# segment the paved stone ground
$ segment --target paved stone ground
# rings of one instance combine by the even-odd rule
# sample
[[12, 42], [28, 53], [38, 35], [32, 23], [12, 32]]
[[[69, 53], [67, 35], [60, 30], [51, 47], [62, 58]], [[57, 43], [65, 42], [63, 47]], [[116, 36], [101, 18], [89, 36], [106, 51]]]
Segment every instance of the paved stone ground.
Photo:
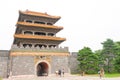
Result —
[[48, 76], [44, 77], [46, 76], [41, 77], [29, 76], [18, 76], [7, 79], [2, 79], [5, 80], [120, 80], [120, 77], [116, 78], [104, 78], [100, 79], [99, 77], [85, 76], [80, 76], [70, 75], [66, 75], [63, 77], [57, 76], [53, 75], [55, 76]]

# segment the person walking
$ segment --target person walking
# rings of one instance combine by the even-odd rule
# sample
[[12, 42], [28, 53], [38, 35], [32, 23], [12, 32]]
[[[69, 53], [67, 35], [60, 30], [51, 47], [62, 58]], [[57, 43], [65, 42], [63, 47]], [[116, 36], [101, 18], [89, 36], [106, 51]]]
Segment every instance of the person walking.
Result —
[[64, 78], [64, 69], [62, 69], [62, 75]]
[[60, 68], [58, 73], [60, 76], [61, 78], [61, 71]]
[[57, 77], [59, 73], [57, 69], [55, 72]]
[[101, 68], [99, 72], [98, 72], [101, 80], [102, 77], [104, 77], [104, 73], [105, 73], [103, 68]]

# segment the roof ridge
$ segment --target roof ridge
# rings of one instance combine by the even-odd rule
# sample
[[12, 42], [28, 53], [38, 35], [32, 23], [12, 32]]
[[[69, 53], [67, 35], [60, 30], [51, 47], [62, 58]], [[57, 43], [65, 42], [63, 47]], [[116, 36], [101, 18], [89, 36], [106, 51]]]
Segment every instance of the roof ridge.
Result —
[[18, 12], [25, 14], [31, 15], [42, 16], [50, 17], [55, 18], [62, 18], [59, 16], [55, 16], [47, 14], [47, 12], [43, 13], [41, 12], [29, 11], [31, 10], [21, 11], [21, 10]]

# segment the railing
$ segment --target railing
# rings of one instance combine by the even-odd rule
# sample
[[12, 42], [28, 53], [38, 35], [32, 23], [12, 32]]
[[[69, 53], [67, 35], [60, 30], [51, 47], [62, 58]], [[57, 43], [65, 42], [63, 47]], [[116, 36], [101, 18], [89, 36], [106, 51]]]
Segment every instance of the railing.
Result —
[[27, 52], [62, 52], [60, 53], [65, 52], [63, 53], [69, 52], [68, 47], [63, 47], [65, 48], [59, 47], [40, 47], [42, 48], [38, 47], [32, 47], [26, 46], [26, 47], [14, 45], [12, 45], [11, 50], [12, 52], [16, 51], [20, 51], [23, 52], [21, 51], [25, 52], [29, 51]]

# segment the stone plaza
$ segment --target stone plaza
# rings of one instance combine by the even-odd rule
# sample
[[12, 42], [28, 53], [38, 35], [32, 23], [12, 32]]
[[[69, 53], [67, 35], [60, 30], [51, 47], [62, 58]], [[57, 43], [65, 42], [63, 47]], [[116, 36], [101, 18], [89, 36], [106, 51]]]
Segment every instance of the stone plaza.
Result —
[[64, 77], [56, 76], [57, 75], [47, 76], [38, 77], [30, 76], [18, 76], [7, 79], [2, 79], [5, 80], [120, 80], [120, 77], [114, 78], [105, 78], [105, 77], [101, 79], [100, 78], [99, 76], [82, 76], [70, 75], [66, 74]]

